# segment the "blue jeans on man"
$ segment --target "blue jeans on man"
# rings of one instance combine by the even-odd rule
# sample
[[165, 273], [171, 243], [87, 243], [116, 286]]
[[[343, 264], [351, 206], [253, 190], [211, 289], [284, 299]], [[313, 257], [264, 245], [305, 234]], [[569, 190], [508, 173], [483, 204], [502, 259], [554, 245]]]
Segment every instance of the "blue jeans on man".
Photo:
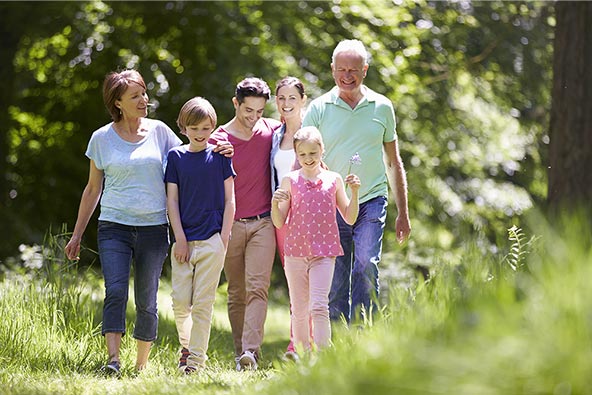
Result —
[[340, 320], [343, 315], [348, 323], [353, 319], [352, 314], [359, 314], [362, 307], [368, 312], [374, 299], [379, 294], [378, 265], [381, 257], [383, 233], [384, 232], [388, 203], [386, 197], [377, 197], [360, 204], [358, 217], [354, 225], [347, 225], [338, 212], [337, 217], [342, 247], [345, 254], [336, 258], [334, 274], [329, 299], [330, 318], [334, 321]]
[[103, 310], [102, 334], [109, 333], [126, 333], [125, 320], [132, 260], [134, 264], [134, 293], [136, 309], [136, 318], [133, 337], [138, 340], [149, 342], [155, 340], [157, 336], [158, 319], [157, 306], [157, 294], [164, 261], [167, 255], [169, 245], [168, 224], [149, 226], [131, 226], [105, 221], [99, 221], [98, 230], [98, 247], [105, 286], [105, 296]]

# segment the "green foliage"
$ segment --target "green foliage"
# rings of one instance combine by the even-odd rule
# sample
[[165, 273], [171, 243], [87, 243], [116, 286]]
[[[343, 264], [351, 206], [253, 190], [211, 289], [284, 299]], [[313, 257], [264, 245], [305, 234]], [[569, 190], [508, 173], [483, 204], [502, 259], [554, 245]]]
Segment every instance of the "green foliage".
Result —
[[[451, 2], [366, 0], [351, 2], [325, 1], [150, 2], [72, 2], [2, 3], [0, 12], [3, 29], [16, 38], [3, 50], [12, 67], [3, 74], [12, 87], [2, 96], [7, 142], [0, 141], [0, 152], [6, 150], [5, 182], [0, 211], [7, 235], [0, 244], [0, 257], [14, 255], [19, 244], [39, 244], [50, 225], [67, 223], [72, 229], [80, 196], [88, 175], [88, 161], [83, 155], [92, 131], [110, 121], [101, 101], [101, 86], [105, 73], [123, 67], [137, 68], [145, 77], [153, 106], [151, 114], [173, 127], [181, 104], [194, 95], [206, 96], [214, 105], [222, 123], [234, 116], [230, 99], [237, 81], [250, 74], [264, 78], [273, 89], [276, 81], [288, 74], [302, 78], [311, 99], [334, 86], [330, 68], [332, 49], [343, 38], [359, 38], [367, 44], [372, 58], [365, 84], [389, 97], [396, 106], [401, 153], [408, 172], [410, 213], [413, 224], [412, 240], [400, 249], [394, 238], [395, 207], [391, 200], [383, 249], [412, 265], [432, 262], [433, 251], [459, 255], [463, 248], [462, 234], [471, 233], [480, 238], [481, 250], [490, 250], [506, 236], [502, 230], [546, 196], [545, 168], [553, 30], [553, 4], [544, 2]], [[96, 214], [87, 231], [83, 244], [96, 248]], [[39, 21], [35, 26], [13, 22], [20, 14]], [[277, 116], [273, 102], [269, 104], [267, 115]]]
[[534, 243], [538, 239], [536, 236], [532, 236], [529, 240], [526, 240], [526, 236], [521, 228], [520, 228], [515, 225], [508, 229], [508, 238], [512, 243], [508, 254], [505, 259], [505, 260], [512, 270], [516, 271], [523, 267], [525, 263], [525, 257], [531, 253], [530, 249]]

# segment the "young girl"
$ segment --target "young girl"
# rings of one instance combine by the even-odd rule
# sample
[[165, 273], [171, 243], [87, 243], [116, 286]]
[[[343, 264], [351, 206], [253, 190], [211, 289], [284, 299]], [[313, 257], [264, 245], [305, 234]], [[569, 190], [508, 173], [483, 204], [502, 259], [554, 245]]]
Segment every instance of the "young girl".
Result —
[[[334, 267], [335, 257], [343, 254], [340, 242], [336, 216], [337, 208], [348, 224], [354, 224], [358, 214], [358, 192], [361, 182], [356, 175], [350, 174], [343, 180], [339, 174], [323, 168], [321, 159], [324, 151], [323, 139], [316, 127], [306, 127], [299, 130], [294, 136], [294, 147], [301, 169], [289, 173], [282, 179], [280, 188], [275, 191], [272, 200], [272, 221], [277, 228], [283, 226], [289, 214], [285, 239], [285, 272], [288, 284], [290, 300], [292, 310], [291, 321], [293, 336], [297, 349], [309, 349], [311, 343], [310, 334], [312, 329], [313, 338], [312, 342], [318, 349], [329, 345], [331, 337], [328, 302]], [[351, 190], [351, 201], [346, 194], [344, 184], [348, 184]]]
[[[276, 105], [283, 125], [274, 132], [270, 157], [272, 194], [278, 188], [283, 177], [293, 169], [296, 158], [293, 141], [295, 133], [301, 128], [302, 122], [302, 118], [307, 98], [304, 85], [297, 77], [288, 76], [281, 79], [276, 86]], [[277, 251], [281, 261], [282, 267], [284, 266], [284, 240], [287, 226], [275, 227], [276, 243]], [[297, 360], [298, 357], [294, 348], [292, 331], [290, 331], [290, 340], [283, 358], [289, 360]]]

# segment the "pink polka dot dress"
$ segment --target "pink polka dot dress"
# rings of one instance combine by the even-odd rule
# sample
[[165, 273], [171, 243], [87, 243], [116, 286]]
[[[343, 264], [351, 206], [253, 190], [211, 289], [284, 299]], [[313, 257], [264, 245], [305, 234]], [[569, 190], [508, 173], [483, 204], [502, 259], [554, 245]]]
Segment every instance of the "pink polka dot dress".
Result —
[[288, 174], [291, 186], [291, 205], [285, 240], [285, 255], [293, 257], [315, 257], [322, 256], [329, 257], [343, 255], [336, 218], [336, 187], [337, 173], [322, 170], [316, 183], [304, 178], [296, 171]]

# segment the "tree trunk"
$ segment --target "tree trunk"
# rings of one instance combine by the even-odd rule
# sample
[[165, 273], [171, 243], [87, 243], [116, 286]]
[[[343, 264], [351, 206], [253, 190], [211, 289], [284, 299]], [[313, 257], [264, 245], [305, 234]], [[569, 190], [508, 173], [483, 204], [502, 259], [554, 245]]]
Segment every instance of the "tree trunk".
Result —
[[550, 159], [548, 191], [548, 201], [551, 211], [557, 213], [565, 209], [571, 210], [583, 208], [590, 214], [592, 205], [592, 69], [592, 22], [592, 2], [557, 2], [555, 6], [556, 10], [556, 22], [554, 49], [552, 101], [550, 124]]
[[[16, 14], [9, 12], [9, 8], [12, 4], [3, 3], [0, 7], [0, 37], [2, 37], [2, 44], [0, 47], [0, 59], [2, 59], [2, 67], [0, 67], [0, 80], [3, 86], [0, 92], [0, 223], [6, 226], [11, 222], [8, 218], [8, 208], [10, 199], [9, 194], [10, 187], [8, 181], [8, 174], [9, 138], [8, 130], [11, 123], [8, 107], [14, 103], [15, 91], [15, 79], [14, 68], [12, 64], [17, 48], [21, 32], [15, 28], [13, 20], [19, 20], [22, 26], [22, 14]], [[8, 231], [5, 227], [4, 231]]]

